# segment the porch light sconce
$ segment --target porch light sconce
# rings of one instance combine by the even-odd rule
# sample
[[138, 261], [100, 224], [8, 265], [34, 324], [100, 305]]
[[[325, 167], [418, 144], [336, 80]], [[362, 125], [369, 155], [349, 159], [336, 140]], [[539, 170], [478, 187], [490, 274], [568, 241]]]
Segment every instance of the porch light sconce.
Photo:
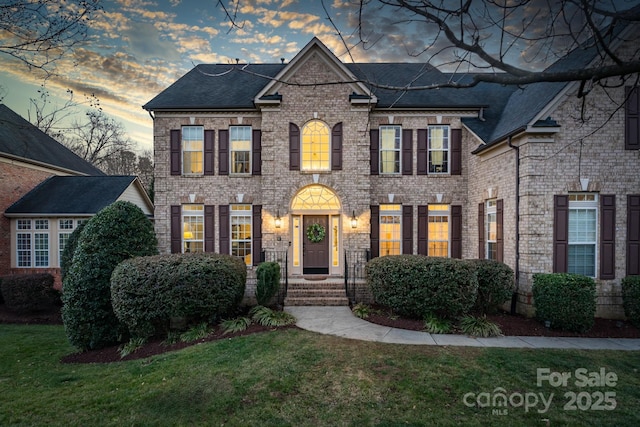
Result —
[[282, 220], [279, 214], [279, 210], [278, 209], [275, 219], [275, 228], [281, 228], [282, 222]]
[[357, 229], [357, 218], [355, 214], [355, 211], [353, 211], [352, 216], [350, 222], [351, 220], [351, 227], [355, 229], [356, 227]]

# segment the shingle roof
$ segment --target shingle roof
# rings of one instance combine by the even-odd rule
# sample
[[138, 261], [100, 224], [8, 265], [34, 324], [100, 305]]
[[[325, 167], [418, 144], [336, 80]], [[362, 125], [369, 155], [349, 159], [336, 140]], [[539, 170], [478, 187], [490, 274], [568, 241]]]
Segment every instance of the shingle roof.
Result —
[[104, 173], [43, 132], [3, 104], [0, 104], [0, 153], [13, 157], [41, 164], [89, 175], [104, 175]]
[[4, 213], [8, 215], [16, 214], [29, 215], [63, 215], [67, 214], [80, 215], [92, 215], [109, 205], [117, 200], [136, 178], [135, 176], [105, 176], [53, 176], [41, 183], [8, 208]]

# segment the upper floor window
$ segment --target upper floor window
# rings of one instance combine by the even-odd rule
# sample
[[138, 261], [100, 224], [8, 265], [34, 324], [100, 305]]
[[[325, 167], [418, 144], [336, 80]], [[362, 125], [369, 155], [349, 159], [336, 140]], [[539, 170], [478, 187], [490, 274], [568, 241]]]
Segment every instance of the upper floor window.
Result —
[[497, 243], [498, 239], [497, 220], [497, 199], [492, 199], [486, 201], [486, 259], [497, 260], [498, 250]]
[[49, 267], [49, 221], [45, 219], [18, 219], [16, 226], [16, 253], [17, 267]]
[[567, 273], [574, 273], [592, 277], [596, 277], [597, 227], [598, 201], [596, 193], [577, 193], [569, 195], [568, 239], [568, 248]]
[[247, 265], [252, 265], [252, 207], [248, 204], [234, 204], [230, 206], [231, 220], [231, 255], [242, 258]]
[[401, 223], [402, 213], [402, 209], [401, 205], [393, 204], [380, 205], [380, 256], [393, 255], [401, 255], [402, 232]]
[[450, 209], [449, 205], [431, 204], [428, 207], [428, 256], [445, 257], [449, 257], [449, 233], [450, 229], [449, 227]]
[[182, 220], [183, 228], [182, 239], [183, 243], [182, 248], [184, 253], [193, 252], [204, 252], [204, 205], [187, 204], [182, 206]]
[[400, 164], [402, 140], [401, 139], [402, 132], [400, 126], [381, 126], [379, 130], [380, 138], [380, 174], [400, 174]]
[[251, 174], [251, 158], [252, 136], [252, 128], [249, 126], [232, 126], [229, 130], [231, 165], [231, 172], [235, 174]]
[[443, 125], [428, 126], [428, 173], [449, 173], [449, 153], [450, 131], [449, 126]]
[[204, 126], [182, 126], [182, 160], [183, 174], [188, 175], [194, 175], [203, 174], [204, 160]]
[[319, 120], [312, 120], [305, 125], [302, 130], [301, 159], [301, 169], [305, 171], [321, 171], [330, 170], [330, 138], [328, 125]]

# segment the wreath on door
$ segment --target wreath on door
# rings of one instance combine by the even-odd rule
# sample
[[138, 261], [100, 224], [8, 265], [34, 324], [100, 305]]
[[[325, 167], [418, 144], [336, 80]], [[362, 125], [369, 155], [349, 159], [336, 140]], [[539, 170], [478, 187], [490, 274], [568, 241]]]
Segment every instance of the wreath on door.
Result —
[[313, 243], [319, 243], [323, 241], [325, 237], [326, 233], [326, 229], [321, 224], [315, 223], [308, 226], [306, 230], [306, 234], [309, 241]]

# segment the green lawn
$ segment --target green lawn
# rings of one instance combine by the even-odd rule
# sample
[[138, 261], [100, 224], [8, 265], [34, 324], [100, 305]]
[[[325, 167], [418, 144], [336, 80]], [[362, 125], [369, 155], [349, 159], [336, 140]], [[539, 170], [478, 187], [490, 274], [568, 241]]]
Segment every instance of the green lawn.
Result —
[[[640, 424], [640, 393], [639, 352], [458, 348], [452, 347], [408, 346], [361, 342], [320, 335], [295, 329], [264, 333], [203, 344], [148, 359], [104, 365], [66, 365], [59, 362], [60, 358], [72, 352], [61, 326], [0, 325], [0, 425], [125, 426], [183, 425], [230, 426], [281, 426], [506, 425], [544, 426], [547, 418], [551, 425], [598, 425], [635, 426]], [[607, 386], [577, 387], [575, 372], [580, 367], [593, 376], [603, 368], [618, 377], [613, 386], [611, 374]], [[557, 379], [562, 371], [571, 373], [566, 386], [537, 385], [536, 368], [548, 368], [552, 378]], [[505, 407], [493, 406], [492, 399], [502, 391], [510, 400]], [[543, 412], [542, 397], [546, 401], [554, 393], [548, 411]], [[520, 406], [526, 398], [532, 407]]]

